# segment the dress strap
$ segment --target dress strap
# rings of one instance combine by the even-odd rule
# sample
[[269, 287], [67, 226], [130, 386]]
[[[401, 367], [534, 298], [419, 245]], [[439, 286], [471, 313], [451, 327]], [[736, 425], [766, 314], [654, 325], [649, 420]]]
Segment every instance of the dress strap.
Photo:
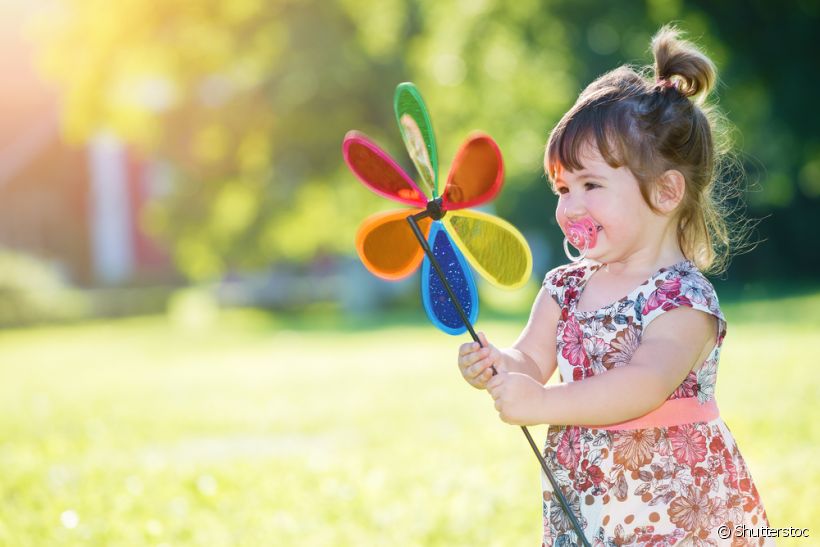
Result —
[[703, 274], [690, 261], [685, 260], [669, 268], [664, 268], [659, 271], [654, 278], [654, 282], [650, 284], [649, 290], [639, 296], [640, 310], [642, 324], [644, 331], [653, 320], [665, 312], [681, 307], [688, 307], [714, 316], [717, 320], [717, 346], [721, 346], [726, 333], [726, 320], [720, 309], [717, 296], [713, 286]]
[[579, 293], [579, 289], [586, 283], [593, 272], [598, 269], [601, 265], [586, 259], [576, 263], [566, 264], [555, 268], [548, 272], [545, 277], [542, 286], [552, 297], [561, 308], [569, 309], [573, 307]]

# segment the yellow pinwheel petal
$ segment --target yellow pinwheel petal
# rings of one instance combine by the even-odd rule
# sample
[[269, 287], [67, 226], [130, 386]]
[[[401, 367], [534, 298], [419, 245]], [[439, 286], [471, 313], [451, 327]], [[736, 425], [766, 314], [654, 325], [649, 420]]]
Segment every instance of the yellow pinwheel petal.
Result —
[[502, 288], [518, 288], [528, 281], [532, 268], [532, 257], [530, 249], [523, 235], [509, 223], [495, 216], [467, 209], [450, 212], [442, 219], [454, 241], [474, 268], [491, 283]]

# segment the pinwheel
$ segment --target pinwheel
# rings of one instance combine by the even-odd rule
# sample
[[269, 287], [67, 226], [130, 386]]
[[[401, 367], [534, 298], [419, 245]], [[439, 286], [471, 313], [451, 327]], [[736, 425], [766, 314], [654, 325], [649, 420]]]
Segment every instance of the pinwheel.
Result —
[[[357, 253], [367, 269], [381, 278], [394, 281], [409, 276], [422, 264], [422, 302], [429, 318], [441, 330], [454, 335], [469, 331], [474, 341], [479, 340], [472, 326], [478, 315], [477, 289], [467, 262], [490, 283], [506, 288], [521, 287], [529, 278], [532, 266], [532, 256], [526, 240], [511, 224], [493, 215], [468, 208], [490, 202], [500, 191], [503, 181], [503, 164], [500, 150], [492, 138], [482, 133], [474, 133], [461, 145], [453, 161], [443, 191], [439, 192], [438, 157], [430, 118], [420, 93], [412, 83], [402, 83], [397, 87], [394, 99], [394, 109], [404, 143], [420, 177], [417, 183], [384, 151], [362, 133], [349, 131], [343, 141], [343, 156], [350, 169], [369, 189], [382, 196], [412, 208], [373, 214], [362, 223], [356, 237]], [[578, 521], [526, 427], [522, 430], [582, 543], [589, 546]]]
[[443, 191], [439, 192], [437, 151], [430, 119], [420, 94], [412, 83], [402, 83], [396, 90], [394, 106], [402, 137], [420, 177], [419, 185], [384, 151], [362, 133], [351, 131], [345, 137], [343, 147], [344, 158], [350, 169], [369, 189], [391, 200], [415, 207], [411, 212], [405, 209], [374, 214], [363, 222], [356, 237], [357, 252], [367, 269], [377, 276], [391, 281], [411, 275], [422, 264], [422, 302], [429, 318], [441, 330], [454, 335], [463, 333], [469, 328], [451, 301], [446, 287], [435, 271], [435, 264], [426, 256], [406, 218], [413, 217], [420, 233], [444, 270], [445, 277], [470, 323], [474, 323], [478, 314], [478, 300], [475, 282], [467, 263], [491, 283], [504, 288], [520, 288], [529, 278], [532, 266], [531, 252], [523, 236], [509, 223], [493, 215], [468, 208], [490, 202], [500, 191], [503, 181], [503, 164], [500, 150], [491, 137], [481, 133], [472, 134], [462, 145], [455, 156]]

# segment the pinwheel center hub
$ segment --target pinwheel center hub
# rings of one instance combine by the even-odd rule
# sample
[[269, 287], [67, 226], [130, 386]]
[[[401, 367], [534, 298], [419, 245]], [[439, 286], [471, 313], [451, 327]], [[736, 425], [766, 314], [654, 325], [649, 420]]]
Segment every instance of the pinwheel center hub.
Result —
[[437, 221], [445, 216], [446, 212], [442, 207], [442, 197], [437, 198], [427, 202], [426, 210], [426, 214], [433, 220]]

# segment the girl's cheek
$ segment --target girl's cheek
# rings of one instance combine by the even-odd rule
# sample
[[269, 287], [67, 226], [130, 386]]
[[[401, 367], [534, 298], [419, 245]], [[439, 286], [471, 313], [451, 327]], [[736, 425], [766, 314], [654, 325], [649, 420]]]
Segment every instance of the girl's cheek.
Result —
[[563, 216], [562, 209], [560, 207], [556, 210], [555, 217], [559, 227], [563, 232], [563, 227], [566, 223], [566, 218], [564, 214]]
[[608, 199], [602, 194], [598, 194], [593, 196], [589, 196], [587, 202], [587, 206], [590, 212], [597, 212], [599, 216], [604, 213], [611, 208], [613, 204], [612, 199]]

